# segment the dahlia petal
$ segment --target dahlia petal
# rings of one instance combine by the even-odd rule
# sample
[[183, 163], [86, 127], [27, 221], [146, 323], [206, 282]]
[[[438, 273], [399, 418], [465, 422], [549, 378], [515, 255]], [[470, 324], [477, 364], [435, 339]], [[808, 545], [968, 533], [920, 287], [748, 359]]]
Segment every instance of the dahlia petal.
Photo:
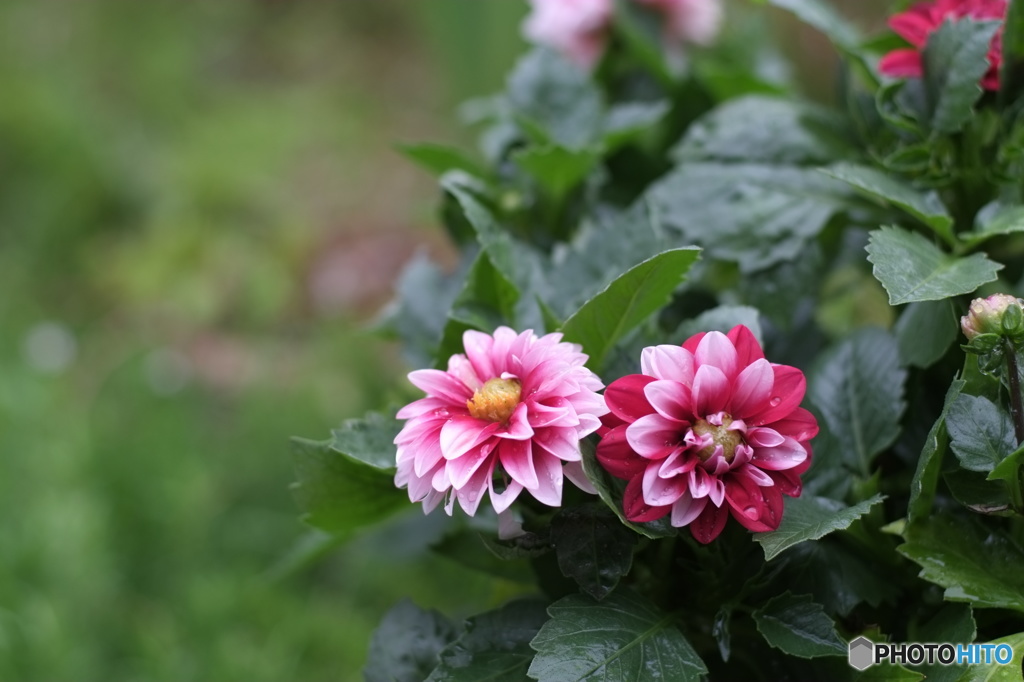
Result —
[[694, 378], [692, 397], [694, 414], [703, 415], [715, 413], [722, 411], [728, 402], [730, 391], [729, 379], [718, 367], [711, 365], [703, 365], [698, 368]]
[[671, 524], [675, 527], [683, 527], [688, 525], [699, 516], [707, 504], [707, 498], [694, 499], [687, 490], [673, 505], [671, 512]]
[[[452, 406], [450, 402], [436, 397], [426, 397], [414, 401], [402, 407], [396, 414], [396, 419], [404, 420], [424, 415], [439, 410], [446, 410]], [[448, 414], [438, 415], [439, 418], [447, 418]]]
[[695, 363], [698, 367], [711, 366], [718, 368], [726, 377], [733, 378], [737, 372], [737, 354], [734, 345], [726, 335], [716, 331], [711, 331], [700, 342], [695, 353]]
[[695, 498], [700, 498], [707, 497], [710, 492], [712, 485], [712, 477], [701, 467], [696, 467], [688, 474], [688, 485], [691, 495]]
[[432, 438], [430, 440], [426, 440], [416, 448], [415, 455], [413, 459], [413, 470], [417, 476], [424, 476], [443, 460], [443, 455], [439, 440]]
[[665, 447], [675, 447], [680, 440], [681, 423], [668, 419], [656, 413], [644, 416], [629, 425], [626, 429], [626, 437], [629, 444], [639, 455], [650, 458], [667, 456]]
[[676, 381], [687, 386], [692, 384], [694, 373], [694, 358], [692, 353], [679, 346], [669, 345], [659, 345], [644, 348], [641, 354], [641, 370], [643, 374], [664, 380]]
[[745, 527], [753, 532], [762, 532], [776, 530], [781, 520], [783, 508], [782, 494], [775, 486], [758, 486], [749, 478], [743, 474], [730, 477], [726, 486], [726, 499], [733, 517]]
[[802, 482], [797, 469], [792, 469], [788, 470], [767, 472], [780, 492], [785, 495], [792, 497], [799, 497], [802, 492]]
[[424, 514], [428, 514], [433, 511], [444, 498], [444, 494], [433, 490], [421, 500], [421, 501]]
[[491, 335], [474, 330], [466, 330], [463, 335], [463, 344], [467, 358], [471, 364], [477, 376], [484, 380], [498, 376], [500, 372], [494, 366], [491, 360], [491, 353], [494, 343], [494, 339]]
[[575, 429], [551, 427], [537, 431], [533, 439], [534, 445], [539, 445], [552, 456], [563, 461], [577, 461], [581, 460], [580, 444]]
[[502, 466], [512, 479], [520, 483], [526, 488], [533, 488], [538, 486], [537, 472], [534, 465], [532, 445], [530, 440], [503, 440], [498, 449], [499, 458]]
[[563, 473], [566, 478], [581, 490], [590, 494], [597, 494], [597, 490], [587, 476], [584, 469], [581, 461], [576, 462], [566, 462], [563, 466]]
[[689, 525], [693, 537], [702, 544], [707, 544], [714, 540], [722, 531], [729, 516], [729, 512], [725, 509], [711, 504], [705, 506], [702, 511]]
[[397, 445], [405, 445], [422, 439], [425, 437], [431, 437], [436, 438], [438, 433], [446, 422], [446, 420], [429, 417], [425, 418], [415, 418], [408, 421], [396, 436], [393, 442]]
[[488, 489], [492, 505], [499, 514], [506, 511], [517, 498], [523, 489], [522, 485], [514, 480], [508, 481], [504, 490], [500, 493], [496, 492], [494, 488], [494, 479], [492, 475], [488, 482]]
[[761, 487], [775, 485], [775, 480], [772, 475], [756, 466], [747, 465], [741, 468], [738, 467], [736, 470], [742, 470], [744, 475], [748, 477], [752, 482]]
[[463, 488], [491, 456], [495, 446], [491, 443], [485, 443], [458, 458], [448, 461], [446, 465], [448, 474], [452, 487], [457, 490]]
[[485, 423], [480, 420], [466, 416], [464, 417], [454, 417], [446, 422], [440, 432], [440, 444], [445, 458], [449, 460], [458, 458], [487, 439], [497, 431], [500, 425], [496, 423]]
[[528, 492], [539, 501], [547, 506], [556, 507], [561, 505], [563, 482], [563, 476], [562, 461], [542, 450], [534, 454], [534, 460], [538, 481], [538, 485], [532, 488], [526, 488]]
[[803, 400], [806, 390], [806, 379], [802, 371], [794, 367], [782, 365], [773, 365], [774, 377], [774, 385], [766, 409], [746, 419], [747, 423], [752, 426], [759, 426], [771, 423], [778, 420], [787, 418], [799, 405]]
[[613, 415], [627, 422], [632, 422], [643, 416], [656, 412], [645, 396], [644, 387], [657, 379], [643, 374], [634, 374], [625, 376], [609, 384], [604, 394], [606, 404]]
[[805, 447], [799, 442], [787, 437], [782, 444], [774, 447], [755, 448], [751, 463], [763, 469], [776, 471], [790, 469], [802, 464], [808, 457]]
[[652, 407], [663, 417], [681, 422], [688, 422], [693, 417], [689, 390], [678, 382], [670, 380], [658, 380], [647, 384], [643, 389], [645, 396]]
[[493, 471], [493, 467], [481, 467], [464, 487], [454, 490], [454, 494], [463, 510], [468, 516], [474, 516], [479, 506], [485, 495], [489, 490], [489, 480]]
[[759, 360], [764, 359], [764, 354], [760, 344], [756, 337], [750, 329], [744, 325], [737, 325], [728, 332], [727, 337], [733, 344], [736, 350], [738, 366], [742, 368], [750, 365]]
[[528, 417], [529, 425], [535, 429], [551, 426], [568, 427], [577, 426], [580, 422], [573, 404], [563, 397], [555, 397], [548, 400], [547, 404], [531, 401], [528, 405]]
[[577, 439], [581, 439], [589, 435], [598, 431], [601, 427], [602, 423], [600, 418], [589, 414], [582, 414], [578, 416], [579, 424], [576, 428], [576, 435]]
[[456, 405], [464, 404], [473, 397], [473, 392], [461, 381], [444, 371], [431, 369], [414, 370], [408, 374], [409, 381], [415, 386], [425, 392], [430, 396], [442, 398], [451, 402]]
[[605, 434], [597, 445], [596, 454], [598, 460], [602, 467], [614, 476], [621, 479], [630, 480], [643, 472], [646, 468], [648, 461], [642, 458], [630, 447], [626, 438], [626, 427], [623, 425], [610, 430]]
[[781, 434], [802, 442], [810, 440], [818, 434], [819, 428], [816, 418], [806, 409], [798, 407], [784, 419], [771, 422], [771, 427]]
[[712, 485], [707, 498], [716, 506], [721, 506], [725, 495], [725, 486], [722, 480], [718, 478], [714, 478], [712, 481]]
[[624, 513], [628, 520], [634, 522], [647, 522], [656, 520], [665, 516], [670, 511], [671, 507], [652, 507], [643, 500], [642, 477], [636, 477], [628, 483], [624, 492], [623, 505]]
[[658, 475], [663, 478], [668, 478], [688, 473], [694, 469], [700, 460], [697, 456], [681, 447], [672, 451], [662, 462], [658, 469]]
[[477, 373], [472, 363], [463, 354], [457, 354], [450, 357], [448, 363], [447, 372], [467, 386], [470, 390], [475, 392], [482, 386], [484, 382]]
[[923, 61], [920, 53], [913, 49], [896, 49], [888, 53], [881, 58], [878, 65], [879, 71], [884, 75], [896, 78], [920, 78], [923, 74]]
[[518, 403], [505, 428], [500, 428], [495, 431], [495, 435], [503, 439], [524, 440], [531, 438], [534, 434], [534, 429], [529, 425], [528, 411], [526, 403]]
[[665, 479], [658, 476], [658, 466], [652, 465], [647, 468], [643, 475], [642, 484], [643, 498], [645, 503], [651, 506], [672, 506], [688, 488], [688, 476], [682, 476]]
[[732, 397], [729, 406], [729, 412], [734, 418], [744, 419], [767, 406], [774, 383], [774, 372], [770, 363], [762, 357], [756, 360], [742, 370], [733, 383]]
[[785, 441], [785, 437], [774, 429], [765, 427], [748, 429], [745, 439], [749, 444], [755, 447], [767, 448], [771, 448], [779, 446]]
[[682, 344], [682, 348], [690, 352], [691, 354], [695, 353], [699, 344], [707, 334], [709, 332], [699, 332], [688, 339]]
[[928, 35], [938, 27], [935, 23], [929, 12], [923, 12], [913, 7], [911, 10], [893, 15], [887, 22], [890, 28], [898, 35], [917, 48], [924, 48]]

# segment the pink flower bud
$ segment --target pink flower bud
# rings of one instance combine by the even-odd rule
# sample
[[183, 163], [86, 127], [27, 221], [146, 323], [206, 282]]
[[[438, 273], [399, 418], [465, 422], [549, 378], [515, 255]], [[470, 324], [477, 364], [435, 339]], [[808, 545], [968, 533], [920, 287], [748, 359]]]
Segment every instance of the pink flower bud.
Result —
[[985, 298], [979, 298], [972, 301], [967, 315], [961, 317], [961, 328], [967, 339], [971, 340], [982, 334], [1003, 334], [1003, 318], [1006, 311], [1010, 306], [1016, 306], [1018, 310], [1022, 308], [1021, 300], [1011, 295], [1005, 294], [995, 294]]

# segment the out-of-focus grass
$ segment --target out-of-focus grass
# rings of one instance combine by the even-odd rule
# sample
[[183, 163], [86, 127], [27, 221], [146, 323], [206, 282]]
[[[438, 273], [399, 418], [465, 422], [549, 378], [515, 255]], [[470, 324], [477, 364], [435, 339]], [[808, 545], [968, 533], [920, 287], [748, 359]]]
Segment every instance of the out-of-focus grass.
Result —
[[[165, 2], [6, 0], [0, 14], [0, 681], [358, 680], [370, 631], [401, 594], [458, 615], [500, 597], [498, 587], [422, 550], [440, 524], [413, 509], [379, 534], [364, 536], [311, 569], [276, 580], [270, 572], [304, 534], [289, 494], [288, 435], [325, 437], [330, 426], [393, 398], [400, 369], [394, 355], [354, 328], [345, 309], [320, 310], [311, 298], [309, 272], [325, 250], [382, 232], [423, 235], [434, 205], [432, 183], [390, 151], [395, 140], [454, 136], [453, 97], [470, 88], [495, 88], [513, 49], [518, 3], [493, 3], [483, 32], [469, 0], [436, 0], [437, 16], [401, 1], [336, 3], [271, 1]], [[458, 43], [509, 46], [490, 70], [457, 70]]]

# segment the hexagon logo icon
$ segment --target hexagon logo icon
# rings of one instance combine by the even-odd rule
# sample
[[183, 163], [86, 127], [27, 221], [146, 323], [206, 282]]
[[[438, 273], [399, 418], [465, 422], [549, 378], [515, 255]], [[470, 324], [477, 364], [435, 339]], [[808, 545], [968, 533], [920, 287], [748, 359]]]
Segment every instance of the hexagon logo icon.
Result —
[[874, 646], [873, 642], [862, 636], [861, 636], [849, 642], [849, 650], [848, 657], [849, 665], [859, 671], [863, 671], [873, 664], [874, 652]]

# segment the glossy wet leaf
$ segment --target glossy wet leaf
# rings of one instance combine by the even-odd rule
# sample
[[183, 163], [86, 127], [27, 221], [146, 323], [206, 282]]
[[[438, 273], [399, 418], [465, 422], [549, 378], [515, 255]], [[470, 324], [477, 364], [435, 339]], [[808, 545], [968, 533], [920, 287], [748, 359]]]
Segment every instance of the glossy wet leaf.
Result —
[[984, 397], [960, 394], [950, 407], [946, 421], [953, 451], [964, 468], [972, 471], [989, 472], [1017, 448], [1012, 420], [1008, 411]]
[[597, 600], [603, 600], [618, 584], [620, 579], [629, 573], [633, 558], [633, 549], [636, 543], [636, 534], [621, 524], [615, 514], [603, 505], [591, 504], [566, 508], [558, 512], [551, 520], [551, 542], [554, 546], [560, 569], [565, 576], [573, 578], [584, 592]]
[[949, 442], [946, 417], [951, 406], [960, 394], [966, 382], [959, 379], [952, 382], [945, 396], [943, 411], [932, 426], [926, 438], [910, 488], [910, 497], [908, 507], [908, 521], [913, 522], [918, 519], [927, 517], [931, 511], [936, 493], [936, 489], [941, 471], [942, 459]]
[[901, 363], [908, 366], [927, 368], [936, 362], [943, 356], [960, 333], [958, 319], [951, 300], [912, 302], [903, 311], [896, 323], [894, 330], [898, 343]]
[[930, 126], [934, 132], [949, 133], [959, 131], [971, 117], [974, 103], [981, 97], [982, 89], [979, 82], [989, 67], [987, 56], [991, 40], [999, 25], [997, 21], [976, 21], [967, 18], [954, 22], [947, 20], [934, 32], [929, 35], [927, 44], [922, 55], [925, 91], [930, 113]]
[[367, 664], [363, 671], [366, 682], [421, 682], [437, 665], [439, 652], [458, 635], [458, 631], [453, 623], [436, 611], [420, 609], [408, 599], [404, 599], [387, 612], [371, 638]]
[[807, 595], [795, 595], [787, 592], [768, 601], [765, 605], [753, 612], [753, 617], [759, 630], [769, 644], [787, 654], [804, 658], [812, 658], [822, 656], [846, 656], [848, 651], [847, 642], [839, 637], [835, 629], [835, 624], [824, 611], [823, 607]]
[[847, 528], [856, 520], [868, 512], [872, 506], [882, 501], [882, 495], [876, 496], [852, 506], [848, 506], [838, 501], [820, 497], [805, 496], [785, 499], [785, 508], [782, 520], [778, 529], [774, 531], [753, 534], [754, 539], [762, 545], [766, 560], [771, 560], [787, 549], [805, 541], [819, 539], [835, 531]]

